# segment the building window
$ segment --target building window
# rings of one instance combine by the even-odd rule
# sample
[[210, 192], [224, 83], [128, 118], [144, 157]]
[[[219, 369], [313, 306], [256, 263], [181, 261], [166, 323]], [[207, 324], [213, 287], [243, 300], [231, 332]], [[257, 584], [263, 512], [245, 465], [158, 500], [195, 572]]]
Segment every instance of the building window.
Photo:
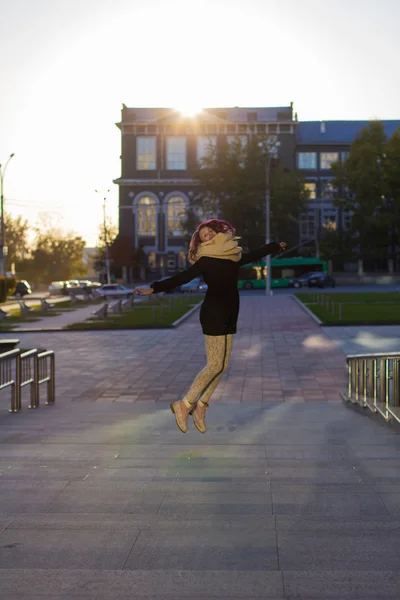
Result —
[[178, 254], [178, 269], [181, 270], [185, 269], [186, 267], [187, 262], [186, 258], [186, 254], [184, 251], [180, 251]]
[[349, 213], [343, 213], [342, 219], [343, 228], [345, 231], [349, 231], [351, 228], [352, 219], [352, 215]]
[[299, 152], [297, 156], [298, 160], [298, 168], [301, 169], [316, 169], [317, 167], [317, 153], [315, 152]]
[[248, 136], [246, 135], [230, 135], [228, 136], [227, 137], [227, 143], [230, 145], [235, 143], [239, 141], [243, 149], [246, 146], [248, 142]]
[[216, 143], [217, 139], [216, 136], [199, 136], [197, 139], [197, 161], [200, 162], [207, 157], [213, 154], [213, 152], [216, 147]]
[[186, 213], [186, 204], [185, 199], [179, 196], [175, 196], [168, 199], [168, 236], [172, 237], [177, 236], [182, 236], [185, 230], [184, 223]]
[[151, 251], [148, 255], [148, 266], [150, 271], [152, 272], [156, 271], [157, 266], [156, 257], [156, 253], [155, 251]]
[[339, 153], [337, 152], [325, 152], [327, 153], [322, 152], [320, 155], [320, 169], [330, 169], [332, 164], [339, 161]]
[[324, 200], [332, 200], [336, 191], [336, 187], [334, 186], [333, 185], [331, 180], [321, 180], [321, 199]]
[[322, 224], [323, 228], [327, 231], [336, 231], [337, 227], [337, 221], [336, 212], [332, 213], [333, 212], [329, 212], [323, 211], [323, 220]]
[[304, 184], [304, 188], [307, 193], [307, 199], [310, 200], [315, 200], [316, 198], [316, 182], [305, 182]]
[[137, 137], [137, 170], [156, 170], [156, 137]]
[[138, 236], [156, 236], [156, 225], [157, 217], [156, 200], [150, 197], [143, 197], [138, 200], [137, 206], [138, 230]]
[[167, 170], [186, 170], [186, 137], [167, 137]]
[[349, 152], [347, 151], [345, 152], [341, 152], [341, 161], [344, 162], [349, 156]]
[[300, 215], [300, 235], [303, 240], [308, 240], [314, 239], [315, 235], [315, 215], [312, 213], [308, 213]]

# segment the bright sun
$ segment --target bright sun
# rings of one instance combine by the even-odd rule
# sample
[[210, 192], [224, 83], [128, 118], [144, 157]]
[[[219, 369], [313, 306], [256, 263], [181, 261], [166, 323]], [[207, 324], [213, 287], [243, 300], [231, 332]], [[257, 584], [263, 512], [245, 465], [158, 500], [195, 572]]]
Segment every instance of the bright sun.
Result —
[[189, 106], [182, 107], [178, 109], [182, 116], [187, 117], [193, 117], [199, 114], [202, 110], [201, 108], [196, 107], [188, 105]]

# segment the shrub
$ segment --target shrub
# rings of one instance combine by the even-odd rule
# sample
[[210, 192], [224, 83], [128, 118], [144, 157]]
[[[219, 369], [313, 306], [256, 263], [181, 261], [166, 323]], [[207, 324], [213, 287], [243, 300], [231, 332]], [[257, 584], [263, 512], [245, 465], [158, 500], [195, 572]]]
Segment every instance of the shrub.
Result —
[[13, 294], [15, 290], [16, 286], [16, 281], [15, 277], [1, 276], [0, 277], [0, 302], [4, 302], [6, 301], [8, 296]]

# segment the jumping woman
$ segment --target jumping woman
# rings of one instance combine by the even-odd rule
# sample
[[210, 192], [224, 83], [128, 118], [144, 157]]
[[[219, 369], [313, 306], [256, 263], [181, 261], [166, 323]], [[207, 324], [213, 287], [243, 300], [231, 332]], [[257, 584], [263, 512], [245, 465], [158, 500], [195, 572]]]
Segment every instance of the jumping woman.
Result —
[[206, 432], [205, 413], [211, 396], [228, 366], [232, 347], [233, 337], [236, 331], [239, 308], [239, 295], [237, 287], [239, 267], [258, 260], [272, 253], [276, 253], [286, 248], [286, 242], [273, 242], [250, 252], [243, 254], [236, 237], [234, 227], [226, 221], [215, 219], [202, 222], [193, 235], [190, 243], [188, 259], [192, 266], [172, 277], [151, 283], [150, 288], [135, 288], [134, 292], [143, 295], [168, 291], [201, 276], [208, 287], [200, 312], [200, 321], [205, 339], [207, 363], [203, 370], [198, 374], [184, 398], [171, 404], [171, 409], [175, 416], [177, 425], [182, 432], [186, 433], [188, 415], [192, 415], [195, 426], [202, 433]]

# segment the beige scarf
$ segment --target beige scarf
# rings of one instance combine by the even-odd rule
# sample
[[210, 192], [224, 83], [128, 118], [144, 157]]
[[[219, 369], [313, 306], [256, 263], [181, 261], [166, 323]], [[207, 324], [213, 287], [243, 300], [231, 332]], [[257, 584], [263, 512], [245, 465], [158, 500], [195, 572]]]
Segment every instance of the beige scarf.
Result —
[[218, 233], [212, 240], [201, 243], [198, 247], [195, 260], [189, 259], [192, 264], [204, 256], [213, 258], [226, 259], [236, 262], [240, 261], [242, 254], [242, 248], [238, 244], [237, 240], [240, 239], [229, 233]]

